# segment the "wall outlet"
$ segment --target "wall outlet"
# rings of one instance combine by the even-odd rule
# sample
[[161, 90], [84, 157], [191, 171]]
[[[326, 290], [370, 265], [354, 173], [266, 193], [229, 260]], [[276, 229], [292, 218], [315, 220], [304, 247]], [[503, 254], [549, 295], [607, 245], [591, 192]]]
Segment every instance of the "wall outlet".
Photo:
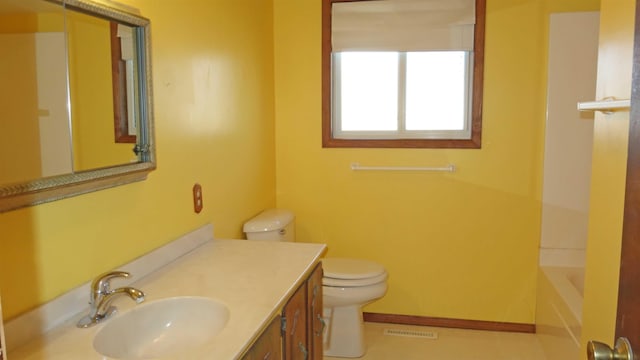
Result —
[[193, 187], [193, 193], [194, 211], [195, 213], [199, 213], [201, 212], [203, 207], [202, 188], [200, 184], [196, 183]]

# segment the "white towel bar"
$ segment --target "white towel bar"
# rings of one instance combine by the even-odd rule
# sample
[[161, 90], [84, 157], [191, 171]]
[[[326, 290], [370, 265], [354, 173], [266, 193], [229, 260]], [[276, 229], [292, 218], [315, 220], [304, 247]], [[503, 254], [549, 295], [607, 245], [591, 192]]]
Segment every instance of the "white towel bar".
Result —
[[600, 101], [578, 102], [577, 107], [578, 111], [601, 111], [607, 113], [609, 113], [620, 110], [628, 110], [630, 107], [630, 99], [622, 100], [605, 99]]
[[451, 164], [445, 167], [406, 167], [384, 166], [362, 166], [358, 163], [352, 163], [350, 168], [354, 171], [424, 171], [447, 172], [455, 172], [456, 170], [455, 165]]

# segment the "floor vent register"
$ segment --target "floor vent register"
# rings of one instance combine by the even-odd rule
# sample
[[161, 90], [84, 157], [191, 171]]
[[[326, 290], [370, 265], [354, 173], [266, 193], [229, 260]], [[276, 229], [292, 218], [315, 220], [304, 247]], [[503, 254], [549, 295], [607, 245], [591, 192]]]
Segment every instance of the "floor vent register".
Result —
[[436, 332], [426, 331], [403, 330], [401, 329], [384, 329], [384, 335], [389, 336], [395, 336], [406, 337], [419, 338], [430, 339], [434, 340], [438, 338], [438, 334]]

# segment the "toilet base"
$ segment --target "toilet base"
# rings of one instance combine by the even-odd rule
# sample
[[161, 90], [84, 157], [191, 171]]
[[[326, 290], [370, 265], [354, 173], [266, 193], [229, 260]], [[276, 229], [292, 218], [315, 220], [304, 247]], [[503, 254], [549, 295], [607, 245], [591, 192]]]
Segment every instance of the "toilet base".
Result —
[[361, 357], [365, 354], [366, 348], [364, 342], [364, 330], [362, 313], [360, 305], [349, 305], [351, 306], [332, 307], [334, 308], [326, 307], [323, 314], [327, 325], [324, 336], [324, 355], [332, 357], [343, 357], [354, 358]]

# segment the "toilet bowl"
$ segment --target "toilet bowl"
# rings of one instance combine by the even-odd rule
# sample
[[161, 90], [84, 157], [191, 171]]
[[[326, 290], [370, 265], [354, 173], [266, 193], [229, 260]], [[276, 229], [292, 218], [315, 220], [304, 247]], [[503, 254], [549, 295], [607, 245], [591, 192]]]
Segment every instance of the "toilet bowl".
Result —
[[[323, 317], [326, 325], [323, 336], [324, 348], [324, 355], [335, 357], [362, 357], [366, 351], [364, 340], [362, 310], [363, 306], [384, 296], [387, 289], [387, 274], [383, 266], [374, 262], [360, 259], [334, 258], [324, 258], [322, 262], [324, 274], [323, 279]], [[294, 216], [290, 211], [279, 209], [266, 210], [244, 224], [243, 229], [249, 240], [287, 241], [295, 241]]]
[[387, 289], [387, 273], [382, 266], [374, 262], [357, 259], [335, 258], [327, 258], [322, 260], [324, 273], [323, 282], [323, 316], [326, 323], [324, 341], [324, 352], [325, 356], [344, 357], [362, 357], [366, 351], [364, 340], [364, 334], [362, 312], [363, 306], [380, 298], [384, 295]]

